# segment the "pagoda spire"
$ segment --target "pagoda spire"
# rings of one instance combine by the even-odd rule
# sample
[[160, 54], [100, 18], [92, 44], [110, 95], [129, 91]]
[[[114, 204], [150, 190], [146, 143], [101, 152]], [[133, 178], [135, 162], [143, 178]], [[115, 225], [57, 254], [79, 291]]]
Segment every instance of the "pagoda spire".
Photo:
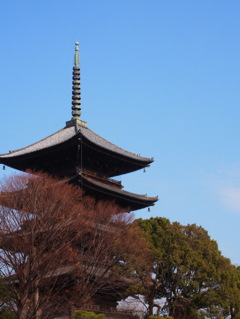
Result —
[[66, 127], [68, 127], [77, 124], [81, 126], [87, 127], [87, 123], [81, 120], [81, 96], [80, 75], [80, 65], [79, 67], [80, 62], [79, 47], [79, 42], [75, 42], [75, 46], [74, 63], [72, 74], [72, 118], [71, 120], [66, 122]]
[[80, 59], [79, 54], [79, 43], [77, 42], [75, 42], [75, 50], [74, 61], [72, 83], [72, 120], [76, 120], [80, 119], [81, 113], [81, 98], [80, 79], [80, 70], [79, 63]]

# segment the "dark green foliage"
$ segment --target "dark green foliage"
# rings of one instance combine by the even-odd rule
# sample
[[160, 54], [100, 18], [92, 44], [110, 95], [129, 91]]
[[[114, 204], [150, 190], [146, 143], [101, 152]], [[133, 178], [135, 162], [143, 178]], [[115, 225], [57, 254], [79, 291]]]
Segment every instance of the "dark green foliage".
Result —
[[10, 311], [6, 311], [2, 310], [2, 312], [0, 309], [0, 319], [14, 319], [16, 318], [14, 313]]
[[167, 218], [153, 218], [146, 220], [140, 219], [136, 221], [144, 233], [151, 246], [151, 267], [148, 278], [149, 284], [144, 283], [144, 292], [145, 300], [149, 305], [149, 315], [153, 315], [153, 308], [156, 307], [154, 300], [164, 298], [165, 302], [164, 306], [158, 309], [158, 314], [171, 316], [175, 319], [194, 319], [203, 317], [216, 318], [226, 318], [229, 314], [232, 319], [239, 313], [240, 297], [240, 272], [235, 266], [231, 265], [230, 260], [222, 256], [215, 241], [210, 238], [206, 230], [196, 224], [184, 226], [176, 222], [171, 224]]
[[9, 289], [5, 286], [0, 277], [0, 308], [1, 306], [0, 315], [0, 319], [13, 319], [15, 318], [15, 314], [11, 311], [6, 310], [5, 306], [5, 302], [8, 297], [11, 293]]

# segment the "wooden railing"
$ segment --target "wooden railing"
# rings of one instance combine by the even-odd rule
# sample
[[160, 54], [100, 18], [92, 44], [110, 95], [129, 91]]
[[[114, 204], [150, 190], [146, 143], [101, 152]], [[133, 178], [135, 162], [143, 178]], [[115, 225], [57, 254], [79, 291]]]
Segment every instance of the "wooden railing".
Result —
[[106, 184], [113, 184], [119, 188], [123, 188], [122, 183], [121, 185], [121, 181], [118, 181], [114, 179], [101, 176], [100, 177], [97, 173], [90, 171], [82, 170], [82, 173], [86, 176], [91, 178], [97, 181], [102, 182]]

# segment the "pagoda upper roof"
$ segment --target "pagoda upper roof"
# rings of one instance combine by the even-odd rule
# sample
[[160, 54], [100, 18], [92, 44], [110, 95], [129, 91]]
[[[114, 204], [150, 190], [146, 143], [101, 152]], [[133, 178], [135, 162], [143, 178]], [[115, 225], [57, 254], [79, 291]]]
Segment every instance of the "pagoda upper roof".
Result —
[[[4, 164], [17, 169], [25, 171], [26, 170], [40, 170], [33, 165], [37, 165], [36, 159], [42, 156], [41, 161], [42, 162], [50, 161], [52, 159], [47, 154], [51, 153], [51, 157], [57, 149], [61, 148], [63, 150], [55, 154], [60, 158], [61, 156], [71, 144], [71, 148], [75, 148], [79, 140], [81, 138], [85, 146], [84, 155], [91, 150], [91, 154], [95, 153], [95, 155], [104, 154], [104, 164], [108, 163], [111, 167], [113, 159], [119, 164], [114, 166], [114, 172], [110, 169], [105, 168], [104, 174], [107, 176], [115, 176], [123, 174], [143, 168], [153, 162], [153, 158], [147, 158], [123, 149], [103, 138], [88, 128], [77, 124], [75, 121], [73, 124], [64, 128], [49, 136], [37, 142], [26, 147], [11, 151], [5, 154], [0, 154], [0, 163]], [[48, 171], [46, 172], [50, 173], [52, 172]]]
[[128, 157], [136, 160], [142, 162], [149, 164], [149, 163], [153, 162], [153, 158], [140, 157], [140, 155], [130, 152], [119, 147], [105, 139], [100, 136], [88, 128], [79, 126], [77, 124], [72, 126], [64, 128], [41, 140], [26, 147], [11, 151], [5, 154], [0, 154], [0, 160], [7, 158], [12, 158], [28, 154], [45, 149], [47, 149], [60, 144], [69, 140], [75, 136], [79, 133], [84, 137], [94, 144], [99, 146], [102, 148], [126, 157]]
[[75, 128], [73, 127], [69, 127], [71, 128], [62, 129], [47, 137], [41, 140], [30, 145], [16, 150], [12, 150], [5, 154], [0, 154], [0, 161], [4, 161], [4, 159], [13, 158], [14, 158], [28, 154], [29, 154], [45, 149], [47, 149], [54, 146], [62, 143], [72, 138], [76, 133], [75, 132]]

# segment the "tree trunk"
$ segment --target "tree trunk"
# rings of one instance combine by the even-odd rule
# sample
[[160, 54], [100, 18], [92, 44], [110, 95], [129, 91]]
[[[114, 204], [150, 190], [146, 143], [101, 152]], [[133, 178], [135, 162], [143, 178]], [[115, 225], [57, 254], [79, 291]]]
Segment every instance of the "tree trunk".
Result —
[[27, 318], [28, 310], [28, 305], [26, 304], [20, 309], [19, 314], [19, 319], [26, 319]]
[[154, 302], [152, 298], [148, 298], [147, 303], [148, 301], [148, 314], [149, 316], [153, 315], [153, 312]]
[[40, 319], [41, 317], [41, 310], [39, 308], [39, 290], [38, 286], [39, 284], [39, 280], [37, 280], [36, 282], [35, 280], [34, 287], [35, 285], [34, 298], [34, 308], [36, 313], [35, 317], [36, 319]]
[[152, 306], [157, 308], [157, 314], [155, 315], [160, 316], [160, 313], [161, 309], [160, 305], [156, 304], [155, 304]]
[[169, 312], [169, 316], [174, 318], [174, 306], [169, 300], [168, 302]]

